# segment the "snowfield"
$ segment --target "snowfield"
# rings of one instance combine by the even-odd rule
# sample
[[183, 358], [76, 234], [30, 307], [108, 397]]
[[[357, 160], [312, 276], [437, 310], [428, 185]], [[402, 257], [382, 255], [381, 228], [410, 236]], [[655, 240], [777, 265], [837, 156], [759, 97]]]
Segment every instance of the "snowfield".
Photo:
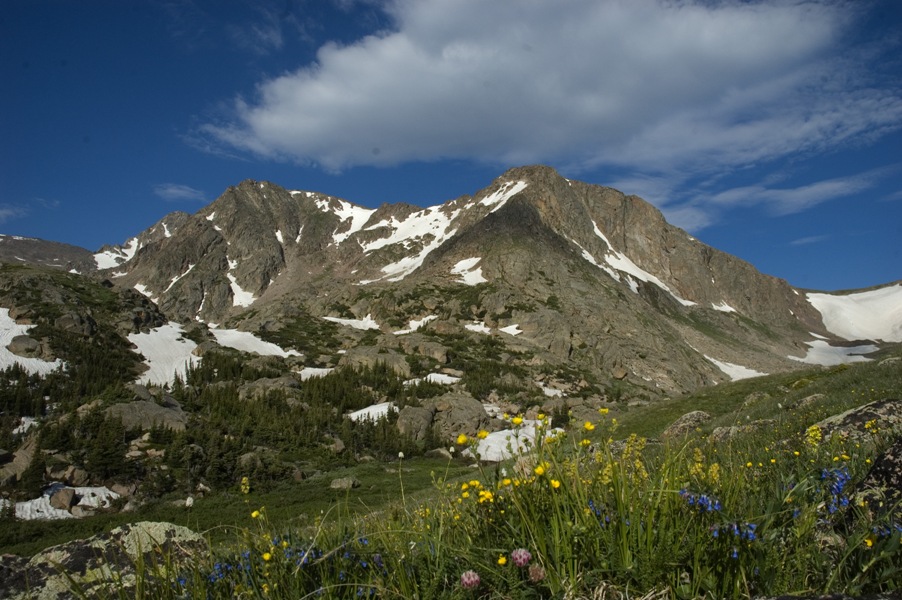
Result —
[[128, 339], [138, 347], [137, 351], [145, 357], [145, 362], [150, 368], [139, 379], [139, 383], [145, 384], [164, 385], [172, 383], [176, 374], [184, 378], [186, 374], [188, 365], [195, 365], [201, 360], [191, 352], [197, 347], [196, 343], [183, 337], [184, 331], [179, 324], [169, 323], [146, 333], [128, 334]]
[[34, 325], [19, 325], [10, 317], [8, 308], [0, 308], [0, 369], [5, 369], [17, 363], [26, 371], [31, 374], [46, 375], [60, 368], [63, 364], [62, 360], [46, 361], [41, 359], [21, 357], [10, 352], [7, 347], [15, 336], [25, 335]]
[[848, 363], [869, 361], [870, 359], [862, 355], [877, 351], [878, 347], [874, 345], [864, 345], [852, 347], [842, 347], [832, 346], [826, 341], [820, 339], [806, 343], [809, 347], [806, 356], [801, 358], [792, 356], [787, 357], [799, 362], [824, 366], [831, 366]]
[[[24, 520], [54, 520], [75, 518], [70, 512], [55, 508], [50, 505], [50, 497], [59, 490], [68, 487], [60, 483], [55, 483], [44, 490], [41, 497], [26, 501], [15, 503], [15, 514], [17, 519]], [[105, 487], [74, 487], [75, 494], [79, 499], [77, 506], [97, 508], [106, 508], [110, 506], [112, 501], [120, 497], [119, 495]], [[10, 501], [0, 499], [0, 510], [4, 510]]]
[[824, 324], [828, 331], [846, 340], [869, 340], [889, 342], [902, 342], [902, 283], [875, 290], [845, 295], [818, 293], [806, 293], [809, 303], [821, 313]]
[[743, 366], [717, 360], [706, 355], [704, 357], [711, 362], [734, 381], [766, 375], [768, 373], [759, 372]]
[[362, 330], [380, 329], [379, 325], [369, 314], [362, 319], [349, 319], [334, 317], [323, 317], [323, 319], [339, 324]]
[[231, 329], [221, 329], [211, 328], [210, 330], [220, 345], [232, 348], [240, 351], [258, 354], [262, 356], [278, 356], [282, 357], [297, 356], [302, 355], [294, 349], [285, 350], [279, 346], [273, 343], [264, 341], [252, 333]]
[[481, 261], [481, 257], [475, 257], [458, 261], [451, 270], [451, 273], [460, 276], [459, 282], [472, 286], [489, 281], [483, 275], [481, 267], [476, 268], [476, 265]]

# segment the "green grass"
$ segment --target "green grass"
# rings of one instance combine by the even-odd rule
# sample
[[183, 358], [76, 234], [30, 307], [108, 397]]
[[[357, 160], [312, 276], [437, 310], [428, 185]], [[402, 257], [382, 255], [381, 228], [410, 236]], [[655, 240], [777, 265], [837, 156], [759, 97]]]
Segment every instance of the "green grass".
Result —
[[[520, 462], [471, 468], [466, 461], [425, 459], [365, 463], [263, 492], [234, 490], [198, 500], [190, 511], [161, 502], [133, 515], [107, 515], [78, 522], [43, 524], [17, 523], [15, 529], [0, 528], [0, 551], [28, 553], [57, 535], [60, 541], [84, 536], [129, 520], [165, 520], [205, 532], [213, 543], [211, 552], [165, 573], [143, 573], [148, 598], [550, 598], [575, 597], [747, 598], [758, 595], [843, 593], [855, 596], [902, 590], [902, 507], [880, 509], [880, 497], [863, 494], [856, 487], [880, 450], [893, 440], [869, 429], [863, 439], [815, 439], [806, 432], [821, 417], [875, 400], [902, 395], [902, 370], [897, 363], [872, 363], [825, 369], [818, 368], [725, 384], [651, 406], [613, 409], [588, 426], [573, 423], [568, 434], [537, 445], [534, 455]], [[698, 408], [711, 413], [712, 421], [685, 443], [651, 444], [645, 437], [655, 437], [678, 416]], [[704, 435], [716, 426], [752, 423], [759, 419], [774, 419], [772, 424], [716, 445]], [[328, 489], [329, 480], [346, 475], [359, 479], [361, 486], [345, 493]], [[820, 393], [819, 400], [801, 408], [799, 400]]]
[[[853, 489], [876, 451], [886, 443], [877, 436], [856, 447], [838, 438], [813, 442], [803, 435], [778, 448], [774, 440], [717, 447], [701, 442], [651, 449], [643, 438], [633, 435], [616, 451], [610, 445], [616, 427], [609, 416], [600, 421], [538, 444], [532, 458], [518, 465], [472, 471], [462, 482], [434, 475], [435, 490], [426, 501], [401, 493], [413, 482], [403, 472], [395, 482], [391, 508], [354, 515], [350, 498], [301, 523], [285, 518], [278, 507], [257, 508], [215, 551], [161, 575], [144, 578], [152, 598], [358, 598], [543, 598], [584, 597], [747, 598], [758, 595], [837, 593], [860, 595], [902, 589], [902, 526]], [[256, 505], [238, 498], [234, 504], [246, 510]]]

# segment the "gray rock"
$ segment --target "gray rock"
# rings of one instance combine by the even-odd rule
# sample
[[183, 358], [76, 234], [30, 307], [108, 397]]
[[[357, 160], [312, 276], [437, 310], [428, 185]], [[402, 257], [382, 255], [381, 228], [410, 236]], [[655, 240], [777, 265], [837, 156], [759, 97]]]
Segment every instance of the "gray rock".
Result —
[[902, 435], [902, 400], [896, 399], [882, 399], [849, 410], [837, 415], [832, 416], [817, 423], [825, 438], [835, 433], [842, 433], [853, 438], [866, 437], [870, 435], [866, 427], [867, 423], [873, 421], [877, 428], [885, 435], [895, 436]]
[[139, 522], [126, 525], [87, 539], [73, 541], [46, 549], [30, 559], [5, 555], [0, 560], [0, 596], [9, 600], [74, 600], [78, 598], [117, 597], [131, 597], [135, 592], [135, 565], [141, 563], [163, 569], [167, 566], [209, 550], [205, 538], [183, 527], [167, 523]]
[[406, 406], [399, 411], [398, 420], [396, 425], [400, 433], [410, 437], [417, 441], [421, 441], [426, 438], [432, 426], [435, 411], [434, 407], [422, 407]]
[[7, 349], [15, 355], [27, 358], [42, 358], [42, 347], [39, 341], [27, 335], [16, 335], [7, 346]]
[[374, 367], [378, 364], [384, 364], [402, 377], [410, 378], [410, 366], [404, 356], [393, 352], [382, 351], [382, 349], [375, 347], [365, 346], [367, 347], [358, 347], [348, 350], [339, 361], [339, 366], [367, 367]]
[[22, 475], [31, 463], [37, 448], [37, 435], [30, 435], [19, 448], [14, 452], [12, 461], [4, 465], [0, 470], [0, 483], [5, 484], [14, 483], [21, 478]]
[[83, 518], [92, 516], [97, 512], [94, 508], [90, 506], [75, 505], [71, 507], [70, 512], [74, 517], [79, 518]]
[[330, 484], [330, 489], [339, 490], [348, 490], [360, 487], [361, 483], [356, 478], [350, 477], [341, 478], [333, 479]]
[[82, 487], [87, 485], [90, 481], [88, 474], [84, 469], [71, 465], [65, 469], [62, 479], [68, 485], [76, 487]]
[[858, 488], [869, 500], [870, 509], [882, 513], [893, 506], [902, 518], [902, 463], [902, 436], [899, 436], [889, 448], [876, 458], [869, 472], [859, 484]]
[[56, 509], [68, 511], [76, 504], [76, 499], [75, 490], [71, 488], [62, 488], [55, 492], [50, 498], [50, 505]]
[[433, 419], [433, 425], [438, 427], [439, 435], [444, 439], [452, 440], [462, 433], [470, 436], [474, 435], [481, 429], [494, 429], [482, 403], [467, 394], [453, 392], [444, 395], [427, 403], [423, 403], [424, 407], [431, 408], [435, 411]]
[[155, 426], [161, 426], [174, 431], [182, 431], [186, 428], [187, 417], [179, 405], [172, 399], [166, 406], [151, 401], [137, 400], [132, 402], [113, 405], [106, 409], [107, 416], [115, 418], [119, 418], [127, 429], [135, 428], [150, 429]]
[[670, 439], [679, 438], [691, 433], [703, 424], [711, 420], [711, 416], [707, 413], [703, 411], [693, 411], [685, 414], [668, 426], [660, 436], [664, 439]]
[[279, 391], [284, 393], [289, 397], [296, 396], [300, 386], [299, 380], [291, 376], [284, 376], [277, 378], [264, 378], [251, 382], [246, 383], [239, 388], [239, 399], [249, 401], [256, 401], [263, 400], [267, 394], [273, 391]]

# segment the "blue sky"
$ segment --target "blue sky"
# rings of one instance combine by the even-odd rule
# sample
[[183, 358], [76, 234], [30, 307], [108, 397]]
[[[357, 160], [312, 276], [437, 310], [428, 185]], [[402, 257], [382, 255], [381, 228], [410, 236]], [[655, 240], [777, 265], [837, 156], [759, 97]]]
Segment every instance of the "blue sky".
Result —
[[245, 178], [268, 180], [290, 189], [316, 190], [371, 208], [387, 201], [431, 205], [479, 190], [511, 166], [539, 163], [555, 166], [563, 175], [640, 195], [698, 238], [798, 287], [828, 290], [860, 288], [902, 279], [902, 4], [896, 0], [281, 0], [9, 0], [0, 17], [0, 232], [61, 241], [95, 249], [106, 243], [121, 243], [175, 209], [193, 213]]

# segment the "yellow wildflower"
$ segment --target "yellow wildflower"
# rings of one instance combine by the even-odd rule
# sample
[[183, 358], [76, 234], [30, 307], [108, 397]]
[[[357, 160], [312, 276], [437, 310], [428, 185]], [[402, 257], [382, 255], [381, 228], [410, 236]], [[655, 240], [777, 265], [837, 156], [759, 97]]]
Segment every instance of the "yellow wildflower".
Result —
[[607, 408], [599, 408], [598, 410], [599, 414], [604, 415], [608, 414], [609, 413], [609, 409]]
[[251, 513], [251, 517], [254, 519], [255, 519], [259, 518], [261, 514], [260, 511], [256, 510]]
[[502, 566], [506, 565], [507, 561], [507, 558], [502, 554], [503, 555], [499, 555], [499, 557], [497, 561], [498, 564]]
[[552, 488], [557, 489], [560, 487], [561, 483], [559, 480], [553, 479], [549, 481]]
[[462, 433], [457, 437], [456, 442], [459, 445], [463, 445], [467, 443], [468, 439], [468, 437], [464, 434]]
[[477, 438], [479, 439], [483, 439], [487, 438], [489, 434], [486, 430], [480, 430], [477, 434]]
[[521, 425], [523, 421], [522, 417], [518, 415], [518, 416], [513, 417], [511, 421], [513, 425], [517, 426]]
[[265, 561], [270, 561], [272, 558], [272, 554], [269, 552], [264, 552], [262, 555], [262, 559]]
[[585, 421], [583, 425], [583, 427], [587, 432], [591, 432], [595, 429], [595, 425], [590, 421]]

